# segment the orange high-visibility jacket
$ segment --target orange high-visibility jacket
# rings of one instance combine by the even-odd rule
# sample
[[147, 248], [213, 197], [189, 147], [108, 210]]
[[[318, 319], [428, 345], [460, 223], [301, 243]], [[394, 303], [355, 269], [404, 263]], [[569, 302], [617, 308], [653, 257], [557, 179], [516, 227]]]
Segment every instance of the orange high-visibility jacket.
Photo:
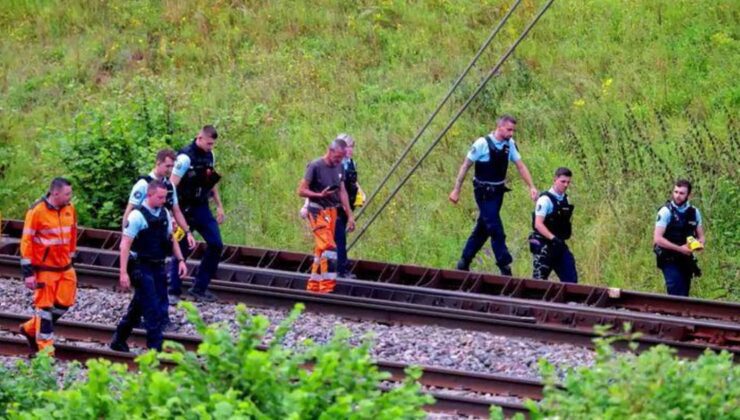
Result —
[[71, 265], [73, 256], [76, 250], [77, 232], [77, 218], [75, 210], [71, 204], [58, 208], [51, 205], [45, 196], [32, 205], [26, 214], [20, 247], [22, 260], [21, 265], [27, 267], [31, 265], [35, 270], [44, 269], [59, 270]]

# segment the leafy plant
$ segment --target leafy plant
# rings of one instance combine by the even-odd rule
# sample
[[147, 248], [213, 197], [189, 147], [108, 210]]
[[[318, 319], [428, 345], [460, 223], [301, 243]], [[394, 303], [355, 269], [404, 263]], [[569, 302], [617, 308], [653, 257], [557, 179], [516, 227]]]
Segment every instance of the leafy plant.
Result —
[[[417, 381], [421, 373], [419, 369], [409, 369], [405, 381], [389, 391], [380, 391], [379, 384], [390, 376], [378, 370], [371, 360], [368, 339], [355, 348], [349, 344], [347, 331], [339, 330], [329, 342], [320, 346], [307, 341], [299, 352], [283, 346], [286, 335], [302, 310], [300, 303], [277, 328], [266, 350], [259, 349], [269, 326], [268, 320], [261, 316], [250, 316], [243, 304], [237, 308], [236, 323], [238, 327], [235, 338], [225, 325], [205, 325], [192, 303], [181, 303], [203, 340], [196, 352], [185, 351], [180, 344], [166, 342], [167, 353], [147, 352], [137, 358], [138, 372], [128, 372], [125, 366], [104, 360], [94, 360], [87, 363], [87, 380], [65, 389], [31, 388], [27, 391], [34, 403], [8, 407], [9, 418], [22, 419], [47, 418], [51, 411], [57, 419], [127, 419], [131, 418], [298, 419], [310, 418], [323, 419], [347, 418], [366, 419], [411, 419], [424, 417], [423, 405], [433, 402], [433, 398], [421, 394]], [[162, 369], [161, 362], [171, 363], [175, 366]]]

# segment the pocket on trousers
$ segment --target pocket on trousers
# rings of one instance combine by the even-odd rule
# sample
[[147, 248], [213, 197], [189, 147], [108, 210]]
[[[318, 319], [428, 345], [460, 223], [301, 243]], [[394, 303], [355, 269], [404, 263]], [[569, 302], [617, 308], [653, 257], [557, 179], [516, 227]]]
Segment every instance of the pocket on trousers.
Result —
[[530, 252], [534, 254], [539, 254], [542, 250], [543, 244], [541, 240], [536, 236], [534, 234], [530, 234], [528, 238]]

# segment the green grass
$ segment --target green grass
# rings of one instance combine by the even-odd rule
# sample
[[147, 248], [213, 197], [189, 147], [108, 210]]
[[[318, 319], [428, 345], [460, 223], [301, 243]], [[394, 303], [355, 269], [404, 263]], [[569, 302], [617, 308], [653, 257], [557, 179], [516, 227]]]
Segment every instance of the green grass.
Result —
[[[60, 136], [75, 132], [75, 115], [113, 104], [124, 106], [142, 101], [142, 86], [162, 98], [181, 125], [174, 138], [186, 143], [202, 124], [215, 123], [221, 134], [217, 150], [228, 220], [223, 229], [226, 242], [308, 251], [312, 244], [297, 214], [301, 201], [294, 193], [307, 161], [321, 154], [327, 142], [339, 131], [353, 133], [361, 183], [370, 193], [507, 8], [510, 2], [394, 1], [126, 1], [5, 0], [0, 17], [0, 174], [0, 208], [5, 216], [21, 217], [27, 204], [42, 193], [49, 178], [66, 170], [58, 161]], [[539, 188], [548, 188], [555, 167], [569, 165], [576, 171], [570, 196], [576, 206], [574, 248], [582, 282], [660, 292], [665, 290], [650, 247], [655, 214], [677, 176], [687, 176], [697, 184], [695, 202], [705, 215], [708, 243], [700, 261], [705, 273], [692, 290], [694, 296], [740, 300], [740, 246], [738, 177], [740, 85], [740, 6], [733, 0], [673, 1], [602, 0], [578, 2], [558, 1], [472, 107], [464, 115], [352, 253], [354, 257], [448, 267], [453, 265], [477, 215], [469, 183], [464, 187], [462, 204], [453, 207], [446, 200], [458, 167], [472, 140], [489, 130], [499, 112], [512, 113], [519, 118], [518, 144]], [[542, 3], [527, 0], [410, 157], [417, 158]], [[502, 213], [518, 276], [531, 274], [531, 257], [526, 247], [532, 204], [520, 179], [510, 170], [513, 192], [507, 196]], [[494, 270], [489, 250], [475, 263], [478, 269]]]

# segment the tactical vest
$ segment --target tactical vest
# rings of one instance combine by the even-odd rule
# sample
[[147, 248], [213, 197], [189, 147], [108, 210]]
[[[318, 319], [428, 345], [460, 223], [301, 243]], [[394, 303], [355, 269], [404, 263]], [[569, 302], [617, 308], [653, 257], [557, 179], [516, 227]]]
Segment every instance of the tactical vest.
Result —
[[505, 180], [508, 167], [510, 143], [508, 141], [504, 143], [503, 147], [500, 151], [495, 147], [493, 141], [490, 136], [484, 136], [489, 149], [489, 162], [475, 161], [475, 180], [482, 182], [501, 183]]
[[684, 213], [680, 213], [669, 200], [665, 205], [671, 213], [671, 218], [666, 228], [663, 236], [670, 242], [679, 246], [686, 244], [686, 240], [688, 236], [696, 236], [697, 221], [696, 210], [693, 206], [689, 206]]
[[[162, 178], [161, 181], [166, 186], [167, 192], [167, 197], [165, 202], [164, 207], [171, 211], [174, 205], [174, 187], [167, 178]], [[150, 183], [155, 179], [150, 175], [139, 176], [139, 180], [145, 180], [148, 185]]]
[[358, 180], [358, 176], [354, 162], [351, 158], [344, 167], [345, 171], [344, 183], [348, 196], [350, 206], [353, 211], [355, 207], [354, 204], [359, 190], [357, 184]]
[[[546, 196], [551, 200], [553, 207], [553, 211], [549, 214], [545, 216], [544, 224], [547, 229], [557, 237], [563, 240], [570, 239], [572, 232], [572, 227], [571, 218], [575, 207], [568, 202], [567, 193], [560, 202], [555, 195], [548, 191], [544, 191], [539, 197]], [[537, 234], [539, 234], [535, 227], [535, 213], [532, 211], [532, 227]]]
[[172, 243], [168, 232], [169, 222], [166, 209], [161, 209], [158, 216], [151, 213], [150, 210], [143, 206], [138, 206], [136, 209], [141, 212], [145, 219], [147, 224], [147, 228], [139, 232], [133, 242], [131, 250], [137, 254], [136, 261], [148, 261], [163, 262], [170, 255], [172, 248]]
[[186, 207], [197, 204], [207, 204], [211, 190], [216, 185], [220, 179], [220, 175], [214, 170], [214, 158], [212, 152], [206, 152], [199, 148], [194, 141], [181, 150], [179, 154], [186, 154], [190, 159], [190, 166], [178, 185], [177, 189], [179, 201], [182, 202], [181, 207]]

